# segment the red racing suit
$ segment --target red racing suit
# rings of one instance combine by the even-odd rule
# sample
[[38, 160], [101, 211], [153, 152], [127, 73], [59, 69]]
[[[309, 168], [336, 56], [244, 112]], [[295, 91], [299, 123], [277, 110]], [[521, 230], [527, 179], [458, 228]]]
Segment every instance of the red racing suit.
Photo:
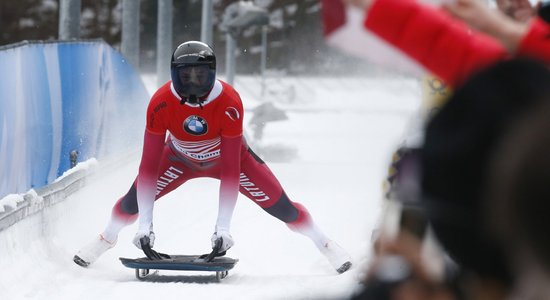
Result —
[[170, 82], [161, 87], [153, 96], [148, 106], [143, 151], [138, 175], [127, 194], [118, 200], [113, 209], [113, 215], [127, 223], [135, 221], [139, 210], [139, 230], [148, 230], [152, 223], [154, 201], [169, 193], [190, 179], [204, 177], [220, 179], [218, 220], [216, 225], [228, 230], [239, 191], [272, 215], [291, 226], [298, 225], [310, 218], [306, 208], [289, 200], [280, 184], [268, 167], [247, 145], [243, 137], [243, 107], [239, 94], [227, 83], [217, 80], [212, 90], [201, 105], [180, 104], [181, 99]]

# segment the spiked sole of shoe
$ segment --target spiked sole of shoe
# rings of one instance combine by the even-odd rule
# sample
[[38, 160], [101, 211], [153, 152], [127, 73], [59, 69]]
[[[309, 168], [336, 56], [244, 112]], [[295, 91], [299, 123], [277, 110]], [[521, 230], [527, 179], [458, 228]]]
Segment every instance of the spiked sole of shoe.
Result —
[[341, 274], [345, 272], [351, 268], [352, 264], [352, 263], [348, 261], [349, 262], [346, 262], [340, 266], [337, 270], [338, 273]]
[[76, 254], [73, 258], [73, 260], [76, 264], [80, 266], [85, 267], [89, 266], [90, 263], [85, 261], [77, 255]]

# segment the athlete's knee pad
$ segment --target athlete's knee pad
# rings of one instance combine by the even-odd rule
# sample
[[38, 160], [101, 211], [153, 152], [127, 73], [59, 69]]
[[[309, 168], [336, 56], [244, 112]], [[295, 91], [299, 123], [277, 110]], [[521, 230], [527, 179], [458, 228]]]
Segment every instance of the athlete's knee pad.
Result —
[[136, 220], [138, 215], [137, 194], [136, 188], [134, 183], [131, 187], [127, 194], [120, 198], [114, 206], [112, 213], [116, 218], [125, 220], [126, 223], [130, 223]]
[[264, 208], [264, 210], [273, 216], [286, 223], [293, 222], [297, 220], [300, 214], [299, 210], [292, 201], [291, 202], [284, 191], [281, 196], [272, 206]]
[[287, 222], [287, 225], [291, 230], [296, 231], [301, 231], [300, 229], [305, 226], [310, 224], [311, 222], [311, 217], [308, 211], [302, 204], [294, 202], [292, 202], [292, 204], [296, 209], [298, 212], [298, 214], [295, 220], [291, 222]]

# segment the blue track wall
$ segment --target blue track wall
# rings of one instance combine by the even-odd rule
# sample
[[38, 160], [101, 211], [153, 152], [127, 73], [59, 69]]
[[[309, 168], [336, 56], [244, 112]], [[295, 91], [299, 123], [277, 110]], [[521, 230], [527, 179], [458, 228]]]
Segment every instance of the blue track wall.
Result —
[[79, 151], [78, 162], [94, 157], [100, 159], [140, 145], [145, 123], [145, 111], [149, 96], [139, 76], [118, 52], [102, 41], [76, 41], [53, 43], [24, 43], [0, 50], [0, 198], [8, 194], [21, 193], [50, 183], [70, 168], [70, 151]]

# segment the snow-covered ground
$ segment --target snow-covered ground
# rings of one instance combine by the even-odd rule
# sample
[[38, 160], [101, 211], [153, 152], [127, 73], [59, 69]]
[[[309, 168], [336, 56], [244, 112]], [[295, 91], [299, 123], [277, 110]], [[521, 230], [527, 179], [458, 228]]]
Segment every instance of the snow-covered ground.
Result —
[[[418, 81], [408, 79], [335, 78], [288, 78], [279, 80], [271, 80], [264, 101], [272, 101], [287, 114], [289, 120], [267, 123], [262, 141], [252, 143], [263, 149], [278, 149], [279, 153], [292, 153], [283, 159], [268, 161], [269, 166], [279, 179], [291, 199], [305, 205], [321, 228], [351, 254], [355, 267], [341, 275], [337, 274], [309, 240], [293, 232], [244, 197], [239, 198], [232, 225], [232, 233], [236, 243], [227, 255], [241, 260], [222, 283], [211, 283], [213, 274], [206, 273], [163, 272], [160, 282], [142, 282], [135, 279], [133, 270], [122, 267], [117, 257], [135, 257], [144, 255], [130, 243], [136, 229], [135, 224], [123, 230], [117, 245], [87, 269], [74, 265], [72, 258], [76, 251], [104, 228], [114, 202], [127, 191], [137, 172], [140, 149], [128, 155], [127, 160], [109, 167], [99, 161], [95, 176], [89, 178], [85, 187], [62, 202], [20, 222], [0, 233], [0, 299], [164, 299], [345, 299], [356, 289], [369, 256], [371, 231], [378, 220], [381, 206], [381, 187], [391, 152], [398, 143], [419, 103], [420, 93]], [[198, 254], [208, 252], [217, 210], [218, 182], [210, 179], [196, 179], [161, 199], [155, 207], [156, 249], [162, 252], [182, 254]], [[237, 77], [235, 84], [245, 103], [246, 123], [253, 116], [252, 109], [261, 103], [259, 78]], [[150, 90], [154, 81], [146, 75], [145, 80]]]

